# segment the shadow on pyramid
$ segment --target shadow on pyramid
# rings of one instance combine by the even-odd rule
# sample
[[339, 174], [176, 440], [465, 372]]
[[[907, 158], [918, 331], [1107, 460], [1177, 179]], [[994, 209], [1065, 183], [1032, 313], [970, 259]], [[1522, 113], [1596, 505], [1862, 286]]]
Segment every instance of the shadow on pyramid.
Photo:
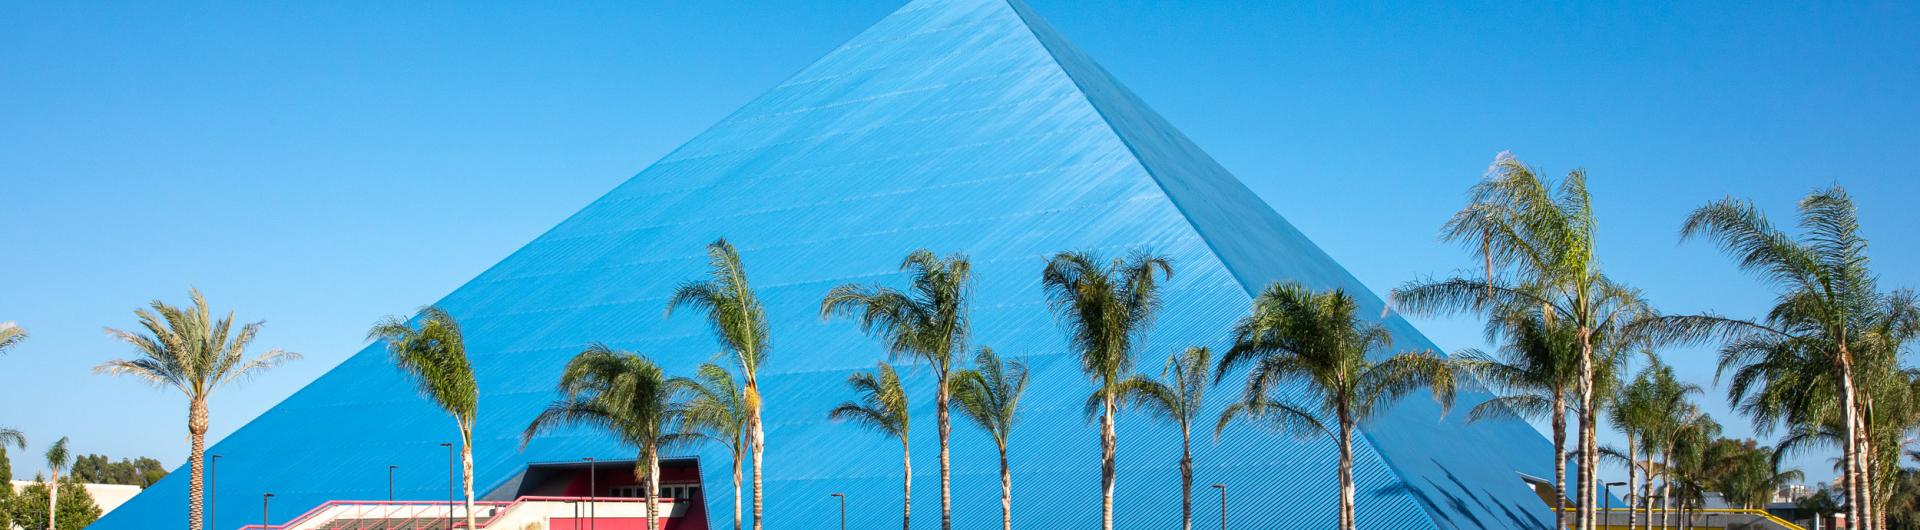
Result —
[[[1095, 528], [1100, 512], [1099, 435], [1080, 410], [1091, 388], [1045, 303], [1039, 275], [1047, 256], [1062, 250], [1088, 250], [1111, 256], [1146, 247], [1175, 260], [1164, 309], [1135, 365], [1150, 372], [1170, 353], [1192, 346], [1225, 347], [1230, 326], [1248, 311], [1251, 294], [1275, 280], [1346, 289], [1361, 298], [1363, 316], [1382, 314], [1371, 292], [1219, 165], [1017, 0], [919, 0], [905, 6], [721, 121], [438, 302], [462, 320], [482, 391], [475, 446], [476, 492], [493, 492], [520, 479], [531, 463], [633, 459], [635, 451], [594, 430], [564, 430], [519, 448], [520, 431], [551, 398], [562, 364], [592, 341], [645, 353], [679, 375], [712, 358], [719, 348], [698, 316], [662, 317], [675, 284], [704, 274], [704, 244], [723, 236], [738, 246], [771, 320], [772, 341], [761, 382], [767, 405], [766, 528], [831, 528], [837, 523], [833, 491], [846, 493], [850, 528], [882, 528], [900, 524], [900, 448], [896, 441], [827, 420], [828, 409], [851, 396], [843, 380], [885, 355], [850, 322], [821, 322], [818, 303], [829, 288], [847, 282], [900, 284], [899, 259], [915, 248], [967, 253], [974, 263], [974, 343], [1031, 363], [1034, 381], [1010, 447], [1017, 528]], [[452, 420], [421, 398], [377, 344], [366, 348], [219, 443], [218, 530], [260, 521], [260, 493], [273, 491], [276, 524], [329, 500], [386, 498], [380, 475], [390, 463], [414, 470], [440, 470], [455, 432]], [[1427, 394], [1412, 395], [1364, 427], [1355, 447], [1359, 521], [1362, 528], [1547, 528], [1553, 515], [1522, 476], [1551, 476], [1551, 447], [1534, 429], [1516, 420], [1466, 424], [1464, 411], [1488, 396], [1469, 390], [1445, 418]], [[1227, 484], [1233, 528], [1333, 528], [1336, 520], [1336, 450], [1332, 442], [1233, 426], [1217, 441], [1196, 432], [1195, 524], [1204, 529], [1220, 522], [1210, 483]], [[1179, 433], [1155, 417], [1122, 413], [1119, 430], [1118, 527], [1136, 530], [1179, 527]], [[959, 528], [999, 527], [998, 454], [983, 431], [956, 419], [952, 445], [954, 517]], [[914, 401], [916, 526], [937, 529], [940, 502], [929, 369], [904, 371]], [[107, 530], [178, 529], [185, 518], [187, 478], [183, 467], [92, 527]], [[715, 446], [682, 450], [670, 456], [699, 459], [708, 528], [730, 527], [732, 499], [728, 452]], [[441, 472], [410, 472], [398, 477], [400, 498], [445, 499], [447, 481]], [[1386, 321], [1402, 349], [1434, 346], [1397, 316]], [[1212, 390], [1209, 419], [1239, 390], [1230, 384]]]

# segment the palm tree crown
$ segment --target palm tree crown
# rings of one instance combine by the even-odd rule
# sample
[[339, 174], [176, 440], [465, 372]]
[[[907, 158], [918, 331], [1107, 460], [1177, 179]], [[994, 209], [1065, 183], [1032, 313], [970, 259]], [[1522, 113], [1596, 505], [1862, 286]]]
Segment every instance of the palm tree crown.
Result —
[[[1430, 352], [1406, 352], [1375, 363], [1368, 354], [1391, 349], [1391, 336], [1384, 326], [1356, 318], [1356, 301], [1339, 288], [1318, 294], [1297, 283], [1272, 284], [1255, 298], [1252, 313], [1236, 326], [1235, 343], [1222, 358], [1215, 377], [1218, 381], [1237, 368], [1247, 368], [1241, 401], [1223, 413], [1216, 431], [1237, 415], [1274, 422], [1294, 430], [1332, 432], [1340, 439], [1340, 528], [1351, 530], [1354, 526], [1354, 488], [1352, 474], [1351, 436], [1354, 426], [1365, 422], [1404, 395], [1426, 387], [1444, 410], [1452, 404], [1455, 385], [1454, 368], [1447, 360]], [[1310, 408], [1273, 396], [1281, 381], [1305, 381], [1319, 402]], [[1333, 414], [1338, 424], [1331, 429], [1317, 419], [1315, 411]]]
[[606, 431], [639, 450], [634, 477], [647, 483], [647, 528], [653, 528], [657, 521], [659, 490], [659, 452], [691, 437], [673, 429], [678, 414], [675, 402], [676, 385], [653, 361], [634, 353], [614, 350], [603, 344], [594, 344], [570, 360], [563, 370], [558, 386], [561, 398], [548, 405], [525, 429], [522, 436], [522, 445], [542, 433], [564, 426], [576, 425], [593, 427]]
[[838, 315], [856, 318], [864, 330], [882, 340], [891, 355], [908, 356], [927, 362], [934, 368], [936, 382], [935, 403], [940, 456], [942, 529], [951, 529], [950, 461], [949, 457], [951, 376], [957, 353], [966, 351], [969, 330], [968, 307], [971, 277], [970, 263], [964, 255], [955, 254], [942, 259], [926, 248], [910, 252], [899, 268], [910, 273], [910, 289], [904, 292], [881, 286], [841, 285], [831, 290], [820, 304], [823, 319]]
[[461, 443], [463, 484], [466, 515], [469, 527], [475, 522], [472, 450], [474, 422], [477, 416], [478, 385], [470, 362], [467, 356], [460, 326], [452, 315], [434, 305], [422, 309], [415, 325], [398, 316], [390, 316], [376, 324], [368, 333], [369, 340], [385, 341], [393, 362], [412, 378], [424, 396], [454, 417]]
[[1051, 308], [1068, 333], [1068, 344], [1079, 356], [1083, 371], [1098, 384], [1093, 394], [1101, 403], [1102, 449], [1102, 529], [1113, 529], [1112, 507], [1117, 467], [1115, 417], [1120, 398], [1120, 384], [1131, 370], [1132, 357], [1138, 343], [1142, 342], [1161, 306], [1160, 282], [1170, 278], [1172, 271], [1169, 259], [1138, 250], [1125, 259], [1115, 259], [1103, 267], [1098, 257], [1086, 252], [1062, 252], [1051, 258], [1043, 272], [1042, 280]]
[[242, 324], [236, 330], [233, 313], [215, 320], [201, 292], [194, 288], [190, 293], [192, 307], [176, 307], [157, 300], [150, 302], [150, 308], [134, 311], [143, 332], [132, 332], [108, 328], [108, 334], [134, 347], [137, 357], [130, 359], [115, 359], [96, 366], [93, 370], [96, 374], [133, 376], [161, 388], [174, 388], [185, 394], [189, 402], [188, 428], [191, 440], [188, 521], [190, 530], [203, 529], [203, 462], [206, 433], [211, 425], [207, 401], [214, 391], [300, 357], [297, 353], [274, 349], [249, 359], [245, 353], [262, 327], [262, 322]]

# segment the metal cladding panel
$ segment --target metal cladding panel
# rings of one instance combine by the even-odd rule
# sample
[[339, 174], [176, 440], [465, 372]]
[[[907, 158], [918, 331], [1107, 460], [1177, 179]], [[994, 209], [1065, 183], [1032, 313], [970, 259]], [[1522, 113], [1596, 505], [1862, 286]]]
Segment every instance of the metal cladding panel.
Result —
[[[1165, 310], [1135, 365], [1155, 373], [1167, 355], [1191, 345], [1226, 347], [1228, 328], [1247, 311], [1251, 293], [1273, 278], [1349, 288], [1378, 311], [1366, 289], [1211, 160], [1021, 5], [999, 0], [920, 0], [907, 5], [682, 146], [440, 301], [462, 320], [482, 392], [475, 444], [476, 492], [506, 483], [531, 462], [630, 458], [635, 450], [592, 430], [561, 431], [519, 448], [519, 432], [547, 401], [564, 361], [592, 341], [643, 352], [678, 374], [712, 358], [719, 348], [698, 314], [662, 316], [673, 286], [704, 274], [703, 245], [724, 235], [736, 244], [769, 313], [773, 344], [762, 377], [767, 427], [766, 517], [773, 528], [828, 528], [834, 523], [832, 492], [845, 492], [854, 528], [898, 524], [902, 473], [899, 443], [825, 418], [831, 406], [849, 397], [843, 379], [885, 355], [852, 324], [818, 319], [819, 297], [845, 282], [901, 283], [898, 260], [916, 247], [970, 255], [978, 278], [973, 308], [975, 344], [1028, 360], [1035, 378], [1012, 442], [1016, 525], [1024, 528], [1091, 527], [1099, 519], [1099, 432], [1080, 415], [1091, 388], [1046, 305], [1038, 274], [1052, 252], [1085, 249], [1113, 256], [1147, 247], [1176, 261]], [[422, 398], [373, 344], [213, 447], [221, 456], [218, 529], [258, 521], [259, 494], [275, 492], [275, 522], [329, 500], [376, 498], [384, 494], [385, 465], [403, 465], [397, 486], [401, 498], [437, 499], [447, 495], [441, 443], [454, 439], [453, 421]], [[1544, 527], [1551, 516], [1513, 473], [1541, 474], [1550, 452], [1536, 432], [1517, 422], [1464, 425], [1416, 397], [1368, 427], [1355, 448], [1360, 523], [1375, 528]], [[1334, 527], [1336, 450], [1328, 438], [1295, 438], [1237, 425], [1218, 440], [1196, 432], [1196, 522], [1204, 527], [1219, 521], [1206, 484], [1228, 483], [1233, 527]], [[1123, 528], [1173, 528], [1179, 518], [1179, 432], [1145, 413], [1121, 414], [1116, 517]], [[984, 528], [999, 522], [997, 457], [985, 434], [956, 415], [953, 438], [955, 520], [962, 528]], [[903, 375], [914, 392], [913, 453], [916, 527], [938, 527], [938, 470], [929, 369], [912, 367]], [[174, 473], [94, 525], [103, 529], [179, 528], [185, 517], [185, 473]], [[711, 522], [725, 526], [733, 494], [726, 451], [713, 446], [675, 453], [700, 457]], [[1402, 320], [1389, 321], [1406, 345], [1431, 346]], [[1223, 384], [1206, 415], [1217, 414], [1235, 388]]]

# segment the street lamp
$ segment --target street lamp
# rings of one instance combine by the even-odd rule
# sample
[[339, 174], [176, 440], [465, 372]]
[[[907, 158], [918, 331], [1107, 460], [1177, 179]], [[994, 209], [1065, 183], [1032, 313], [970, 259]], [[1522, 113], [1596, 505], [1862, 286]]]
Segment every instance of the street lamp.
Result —
[[1210, 486], [1219, 490], [1220, 500], [1220, 513], [1221, 529], [1226, 530], [1227, 526], [1226, 505], [1226, 485], [1217, 483]]
[[393, 502], [395, 498], [394, 491], [394, 474], [397, 469], [398, 465], [388, 465], [388, 483], [389, 503]]
[[452, 443], [441, 443], [440, 446], [448, 448], [449, 461], [448, 472], [448, 496], [446, 528], [450, 529], [453, 527], [454, 515], [453, 507], [454, 501], [454, 456]]
[[217, 517], [217, 463], [221, 455], [215, 454], [209, 454], [209, 478], [208, 517], [210, 524], [210, 528], [218, 528]]
[[270, 499], [274, 497], [275, 495], [271, 493], [265, 493], [263, 496], [263, 520], [262, 529], [265, 530], [270, 526], [269, 507]]
[[845, 520], [845, 505], [846, 499], [845, 494], [836, 492], [829, 495], [838, 499], [840, 511], [840, 530], [845, 530], [846, 525]]
[[1606, 514], [1607, 521], [1611, 521], [1611, 501], [1610, 488], [1614, 486], [1622, 486], [1628, 484], [1622, 480], [1621, 482], [1609, 482], [1603, 483], [1603, 496], [1602, 500], [1605, 507], [1604, 511]]

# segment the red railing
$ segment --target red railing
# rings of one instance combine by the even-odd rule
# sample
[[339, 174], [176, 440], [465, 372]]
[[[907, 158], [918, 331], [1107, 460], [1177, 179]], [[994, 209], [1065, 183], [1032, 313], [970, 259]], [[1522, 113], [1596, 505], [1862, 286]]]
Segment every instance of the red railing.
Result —
[[[242, 526], [239, 530], [283, 530], [296, 527], [309, 522], [335, 506], [385, 506], [394, 507], [447, 506], [464, 506], [464, 502], [430, 501], [328, 501], [284, 523], [271, 525], [253, 524]], [[528, 496], [509, 501], [474, 501], [475, 511], [483, 507], [499, 507], [487, 521], [477, 523], [477, 528], [485, 529], [491, 520], [505, 515], [524, 502], [586, 502], [609, 503], [639, 503], [647, 501], [642, 498], [616, 497], [573, 497], [551, 496]], [[671, 507], [675, 501], [669, 498], [662, 498], [657, 501], [668, 508], [667, 513], [671, 513]], [[464, 516], [452, 524], [451, 528], [465, 528]]]

